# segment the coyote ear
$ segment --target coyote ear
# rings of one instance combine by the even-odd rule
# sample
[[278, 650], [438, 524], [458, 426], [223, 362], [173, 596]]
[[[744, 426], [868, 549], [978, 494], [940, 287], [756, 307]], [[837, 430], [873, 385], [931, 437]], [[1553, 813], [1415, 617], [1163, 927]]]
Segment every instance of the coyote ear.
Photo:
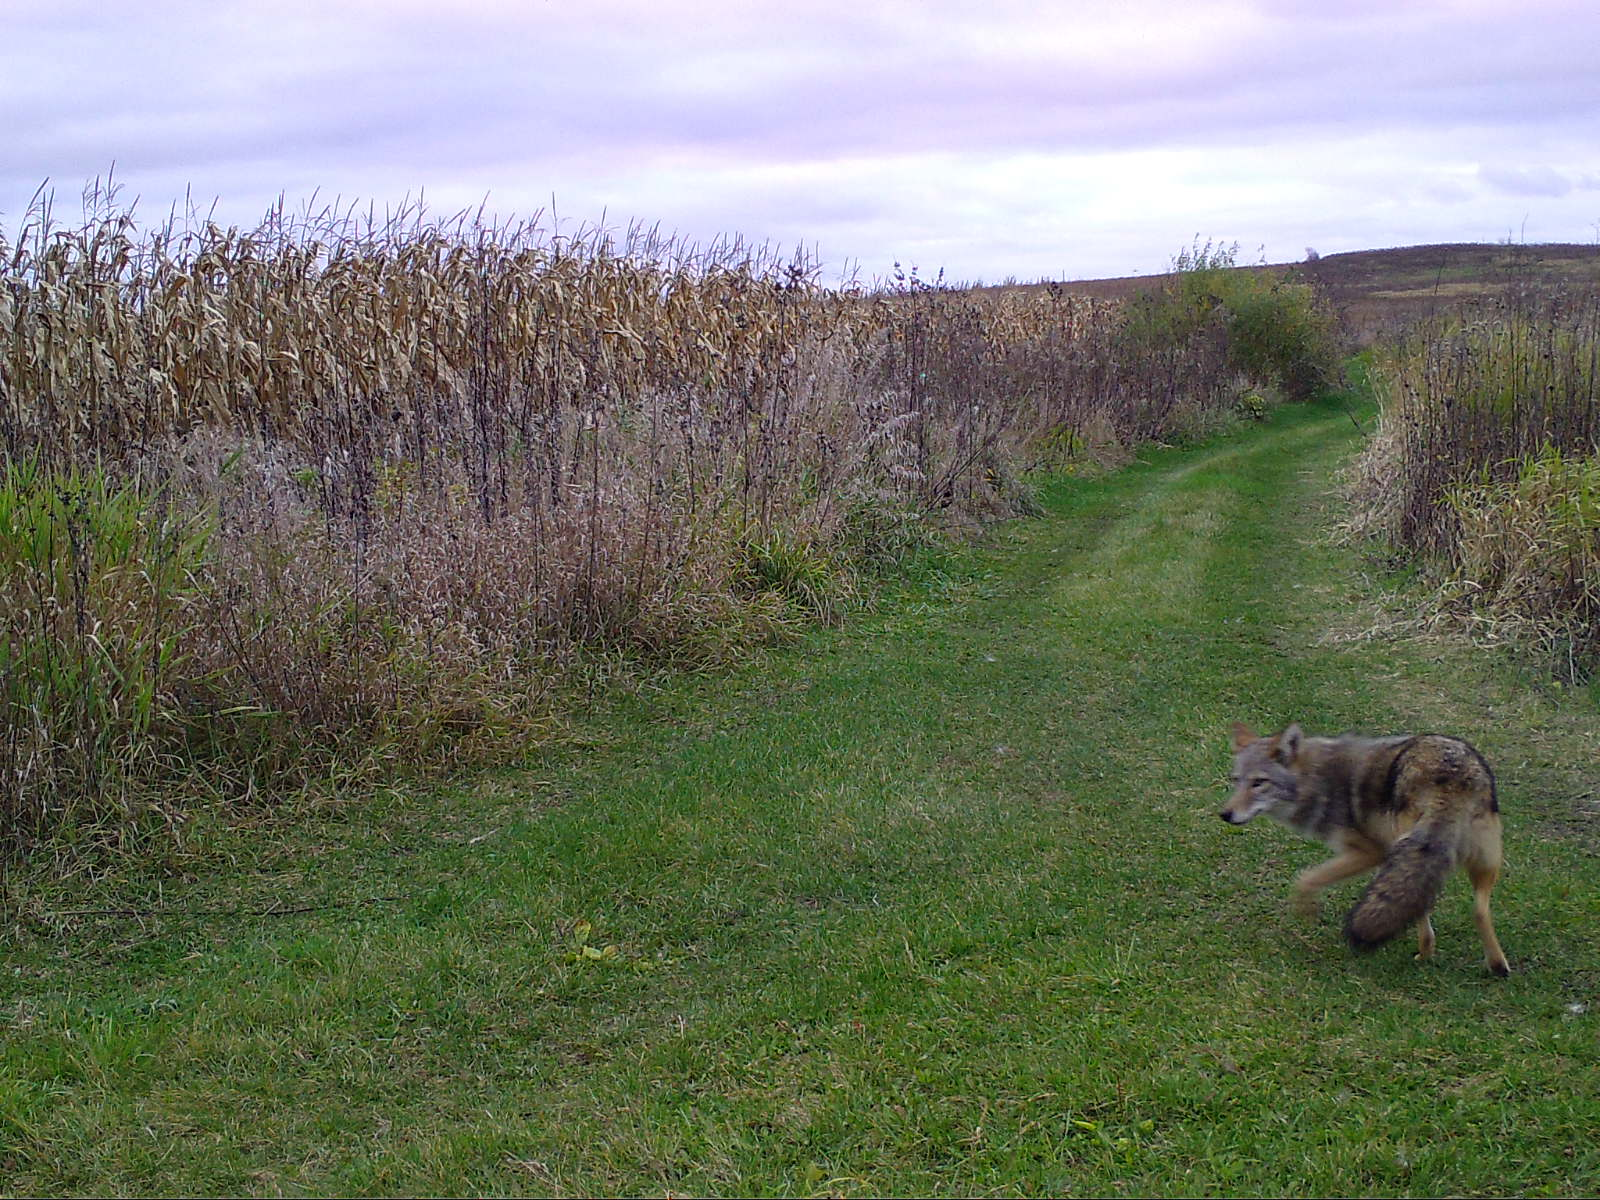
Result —
[[1299, 725], [1295, 723], [1290, 725], [1279, 734], [1275, 741], [1276, 745], [1275, 752], [1278, 759], [1286, 764], [1292, 763], [1298, 753], [1302, 737], [1302, 731]]
[[1257, 740], [1257, 735], [1247, 726], [1241, 722], [1235, 721], [1232, 725], [1233, 748], [1237, 751]]

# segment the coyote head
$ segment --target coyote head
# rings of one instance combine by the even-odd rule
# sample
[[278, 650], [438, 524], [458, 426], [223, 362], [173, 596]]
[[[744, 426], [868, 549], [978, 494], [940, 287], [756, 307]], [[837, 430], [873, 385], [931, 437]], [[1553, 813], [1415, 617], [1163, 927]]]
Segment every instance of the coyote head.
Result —
[[1232, 726], [1234, 753], [1231, 780], [1233, 792], [1219, 815], [1230, 824], [1242, 825], [1261, 813], [1283, 806], [1293, 806], [1298, 794], [1298, 780], [1292, 766], [1300, 747], [1302, 733], [1298, 724], [1292, 724], [1274, 737], [1259, 736], [1240, 722]]

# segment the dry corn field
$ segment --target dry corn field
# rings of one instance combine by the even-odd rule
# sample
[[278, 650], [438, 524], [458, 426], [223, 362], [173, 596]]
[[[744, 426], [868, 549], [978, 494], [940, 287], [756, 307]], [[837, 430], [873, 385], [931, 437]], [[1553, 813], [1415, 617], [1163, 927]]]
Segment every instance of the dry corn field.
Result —
[[1051, 289], [966, 291], [906, 282], [876, 290], [820, 287], [815, 264], [731, 242], [699, 248], [643, 230], [552, 235], [536, 223], [274, 211], [253, 231], [177, 219], [147, 231], [107, 196], [91, 195], [81, 222], [63, 228], [40, 202], [0, 247], [0, 594], [4, 594], [0, 732], [0, 826], [13, 853], [65, 828], [129, 837], [181, 828], [187, 798], [235, 800], [318, 773], [369, 777], [406, 765], [504, 756], [540, 734], [575, 661], [605, 654], [704, 660], [840, 610], [860, 574], [916, 542], [931, 523], [1014, 511], [1027, 500], [1021, 477], [1040, 462], [1113, 455], [1138, 442], [1202, 429], [1238, 395], [1214, 330], [1153, 346], [1128, 336], [1116, 308]]

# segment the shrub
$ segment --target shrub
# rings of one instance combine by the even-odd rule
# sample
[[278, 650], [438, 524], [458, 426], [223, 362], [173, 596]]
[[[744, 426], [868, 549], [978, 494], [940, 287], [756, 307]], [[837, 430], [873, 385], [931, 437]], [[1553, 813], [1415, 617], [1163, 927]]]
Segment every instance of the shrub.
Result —
[[1333, 314], [1311, 286], [1274, 273], [1236, 266], [1237, 246], [1216, 246], [1209, 242], [1179, 253], [1169, 285], [1134, 302], [1128, 318], [1128, 333], [1135, 343], [1151, 345], [1182, 344], [1204, 336], [1208, 330], [1218, 339], [1226, 366], [1244, 377], [1248, 388], [1280, 392], [1295, 400], [1307, 399], [1332, 386], [1337, 378], [1338, 344]]
[[1459, 528], [1454, 559], [1445, 578], [1441, 598], [1449, 607], [1470, 617], [1483, 631], [1532, 644], [1570, 678], [1581, 678], [1600, 664], [1600, 456], [1569, 458], [1551, 447], [1522, 462], [1513, 478], [1483, 478], [1454, 488], [1446, 501]]
[[1600, 480], [1600, 297], [1590, 288], [1539, 294], [1515, 288], [1478, 306], [1423, 324], [1378, 358], [1371, 376], [1381, 404], [1379, 428], [1356, 464], [1351, 486], [1357, 531], [1384, 541], [1419, 562], [1440, 585], [1439, 601], [1447, 610], [1468, 615], [1480, 629], [1514, 636], [1540, 649], [1566, 674], [1576, 677], [1596, 667], [1600, 633], [1600, 554], [1597, 550], [1596, 487]]
[[1379, 430], [1361, 459], [1358, 499], [1369, 527], [1405, 550], [1450, 559], [1455, 555], [1458, 526], [1455, 511], [1446, 501], [1451, 490], [1479, 480], [1512, 481], [1527, 462], [1550, 450], [1583, 457], [1600, 446], [1600, 370], [1600, 295], [1590, 289], [1539, 295], [1513, 291], [1481, 305], [1419, 325], [1407, 338], [1378, 356], [1371, 376], [1381, 405]]

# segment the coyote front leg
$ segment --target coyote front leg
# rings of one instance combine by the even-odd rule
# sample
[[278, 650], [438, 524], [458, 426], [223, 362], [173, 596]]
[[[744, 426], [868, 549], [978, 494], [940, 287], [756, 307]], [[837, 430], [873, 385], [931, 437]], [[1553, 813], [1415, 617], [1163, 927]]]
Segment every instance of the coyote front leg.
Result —
[[1333, 858], [1301, 873], [1297, 878], [1292, 903], [1295, 911], [1304, 917], [1315, 918], [1320, 909], [1320, 893], [1329, 886], [1374, 868], [1384, 859], [1384, 849], [1375, 843], [1363, 838], [1348, 838], [1340, 853]]

